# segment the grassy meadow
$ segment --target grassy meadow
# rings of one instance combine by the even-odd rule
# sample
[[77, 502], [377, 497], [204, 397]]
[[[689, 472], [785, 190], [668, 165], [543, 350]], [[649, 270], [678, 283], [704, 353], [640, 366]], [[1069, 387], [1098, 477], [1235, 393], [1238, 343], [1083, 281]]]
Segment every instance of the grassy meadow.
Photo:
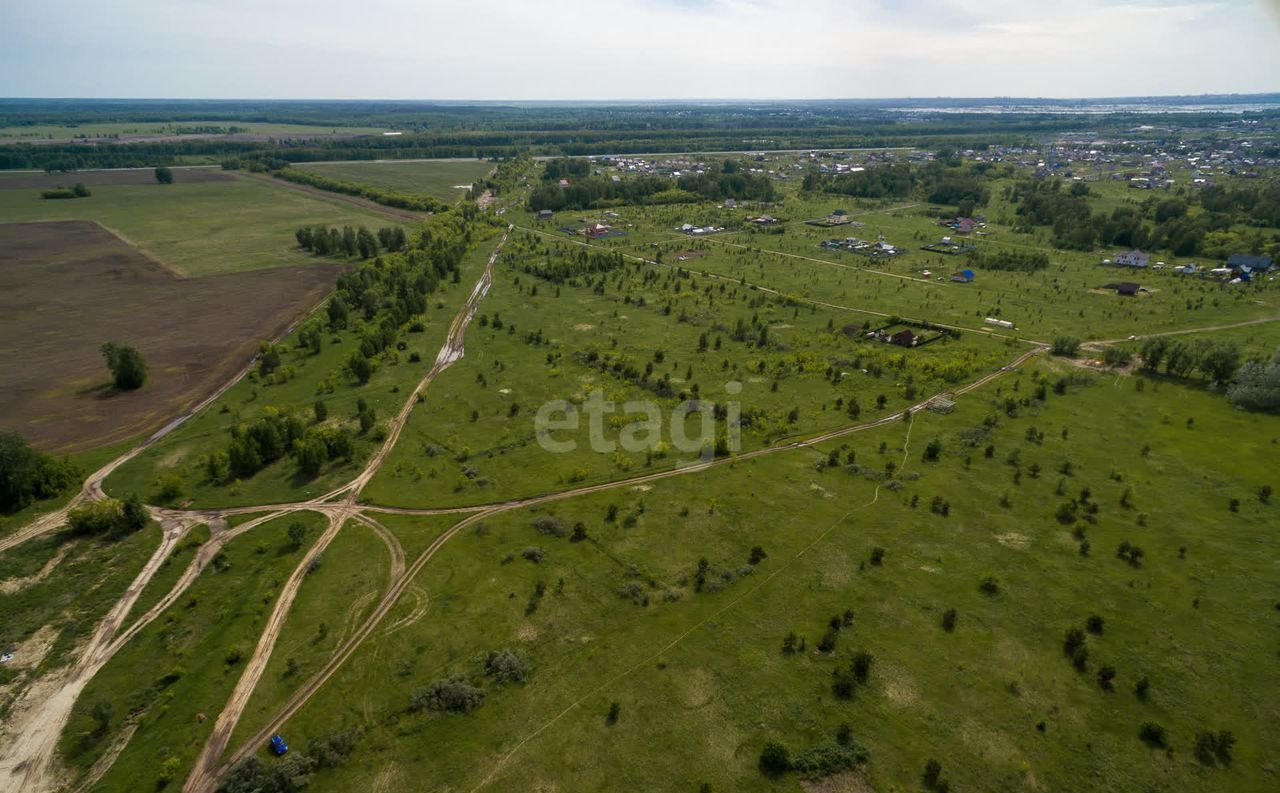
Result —
[[[1152, 269], [1136, 274], [1100, 265], [1112, 253], [1051, 250], [1045, 232], [1017, 233], [996, 181], [978, 248], [1046, 252], [1050, 266], [1030, 274], [980, 268], [969, 285], [948, 279], [967, 260], [920, 250], [951, 232], [936, 225], [940, 205], [800, 193], [796, 177], [773, 204], [727, 209], [713, 202], [558, 212], [550, 223], [515, 205], [503, 216], [515, 224], [465, 336], [465, 354], [431, 383], [360, 499], [377, 528], [349, 519], [304, 582], [230, 745], [235, 750], [344, 644], [408, 566], [453, 528], [376, 628], [317, 693], [278, 728], [299, 756], [332, 735], [356, 736], [354, 752], [310, 770], [307, 790], [591, 790], [908, 793], [933, 759], [954, 791], [1273, 791], [1280, 738], [1274, 679], [1279, 501], [1280, 416], [1236, 410], [1218, 385], [1042, 354], [1011, 370], [1013, 360], [1060, 335], [1100, 341], [1176, 331], [1237, 344], [1246, 358], [1273, 355], [1280, 337], [1280, 319], [1280, 278], [1233, 286]], [[502, 231], [477, 222], [456, 281], [429, 295], [422, 331], [400, 333], [363, 387], [344, 368], [367, 327], [326, 328], [316, 353], [294, 332], [283, 341], [277, 377], [251, 376], [107, 478], [105, 491], [190, 510], [281, 505], [321, 496], [356, 477], [435, 358]], [[283, 515], [232, 540], [185, 594], [114, 657], [82, 694], [58, 750], [74, 774], [84, 774], [123, 734], [132, 736], [94, 791], [177, 790], [211, 730], [285, 581], [326, 522], [318, 513]], [[0, 188], [0, 213], [85, 212], [190, 275], [314, 260], [295, 248], [292, 229], [304, 223], [391, 225], [380, 216], [294, 190], [239, 178], [226, 183], [94, 187], [92, 198], [54, 203]], [[0, 555], [0, 583], [29, 578], [56, 562], [55, 574], [12, 596], [0, 641], [26, 641], [45, 623], [60, 625], [67, 649], [159, 541], [155, 526], [111, 545], [39, 539]], [[311, 419], [321, 399], [330, 425], [357, 433], [361, 400], [377, 415], [348, 462], [331, 462], [307, 479], [289, 454], [242, 481], [211, 483], [205, 460], [229, 444], [230, 429], [279, 412]], [[489, 169], [485, 162], [308, 164], [338, 178], [448, 196]], [[698, 436], [698, 419], [672, 413], [694, 402], [742, 412], [741, 457], [719, 449], [720, 465], [646, 482], [622, 481], [679, 468], [706, 448], [680, 449], [677, 435]], [[768, 448], [873, 421], [998, 371], [1001, 376], [958, 397], [953, 413], [924, 411], [810, 446]], [[810, 761], [866, 751], [862, 763], [833, 775], [761, 772], [761, 751], [773, 742]], [[142, 593], [133, 617], [160, 600], [223, 521], [196, 527]], [[483, 703], [465, 715], [422, 707], [432, 683], [451, 679], [482, 692]], [[897, 244], [905, 254], [883, 262], [821, 247], [847, 235]], [[867, 338], [881, 326], [937, 334], [926, 322], [956, 330], [912, 349]], [[599, 428], [613, 448], [593, 449], [586, 400], [596, 391], [619, 407]], [[578, 428], [541, 431], [534, 416], [559, 400], [574, 406]], [[499, 680], [489, 661], [508, 650], [524, 668], [524, 680]], [[1135, 197], [1110, 182], [1097, 183], [1098, 207], [1123, 207]], [[564, 230], [602, 221], [625, 233], [595, 241]], [[744, 218], [765, 212], [784, 220], [778, 234], [746, 230]], [[1196, 751], [1204, 732], [1235, 737], [1229, 753]], [[529, 505], [508, 502], [612, 483], [617, 487]], [[1137, 277], [1149, 291], [1128, 299], [1100, 287]], [[839, 207], [862, 226], [805, 226]], [[684, 223], [725, 225], [724, 233], [692, 238], [675, 230]], [[412, 515], [387, 510], [477, 507], [477, 513]], [[301, 519], [310, 531], [301, 548], [288, 541], [285, 527]], [[644, 403], [658, 407], [661, 426], [643, 433]], [[620, 445], [628, 433], [661, 441], [634, 451]], [[706, 446], [728, 439], [721, 413]], [[370, 289], [366, 317], [390, 301]], [[1015, 322], [1011, 331], [983, 323], [988, 316]]]
[[[434, 603], [426, 618], [399, 632], [372, 639], [284, 729], [294, 742], [354, 726], [364, 730], [357, 753], [343, 766], [313, 779], [317, 790], [412, 784], [429, 789], [532, 789], [573, 779], [573, 788], [800, 790], [795, 774], [770, 779], [755, 768], [763, 743], [779, 740], [794, 752], [830, 742], [841, 723], [869, 753], [864, 776], [874, 790], [916, 790], [927, 759], [936, 758], [956, 790], [1070, 789], [1082, 780], [1106, 789], [1268, 790], [1279, 723], [1265, 695], [1269, 673], [1255, 661], [1275, 649], [1258, 623], [1273, 621], [1274, 512], [1255, 497], [1280, 440], [1280, 419], [1239, 413], [1202, 388], [1153, 379], [1096, 377], [1051, 360], [965, 395], [951, 416], [928, 413], [821, 448], [775, 454], [686, 477], [494, 516], [462, 532], [436, 555], [418, 579]], [[415, 689], [459, 673], [486, 690], [484, 705], [470, 715], [418, 713], [408, 707]], [[533, 671], [525, 684], [498, 685], [482, 674], [484, 655], [507, 647], [525, 654]], [[1197, 731], [1224, 729], [1237, 737], [1232, 765], [1209, 767], [1192, 751]], [[858, 650], [872, 654], [870, 677], [845, 700], [833, 694], [832, 673]], [[1087, 661], [1079, 672], [1062, 650], [1065, 633], [1101, 616], [1100, 633], [1086, 632]], [[535, 519], [585, 525], [588, 539], [578, 542], [540, 532]], [[828, 653], [817, 650], [831, 616], [853, 611]], [[1148, 720], [1166, 729], [1168, 751], [1142, 742], [1138, 727]], [[1064, 523], [1057, 508], [1070, 501], [1098, 506]], [[1122, 541], [1145, 549], [1138, 566], [1115, 556]], [[1034, 398], [1035, 385], [1066, 378], [1064, 393]], [[807, 639], [804, 651], [784, 654], [783, 639], [790, 632]], [[708, 583], [698, 592], [694, 579], [700, 557], [709, 561]], [[928, 443], [942, 444], [936, 463], [923, 460]], [[768, 557], [749, 567], [749, 552], [759, 544]], [[393, 622], [416, 607], [407, 600], [388, 618]], [[1106, 688], [1098, 680], [1103, 666], [1116, 670]], [[958, 615], [950, 632], [941, 623], [948, 608]], [[524, 558], [530, 546], [544, 551], [537, 564]], [[616, 724], [606, 718], [612, 702], [621, 705]], [[1150, 683], [1144, 699], [1134, 692], [1143, 677]]]
[[424, 160], [392, 161], [358, 161], [311, 163], [298, 164], [298, 168], [330, 177], [363, 184], [370, 184], [406, 193], [429, 195], [445, 201], [453, 201], [462, 197], [474, 183], [481, 180], [493, 170], [493, 164], [483, 160]]
[[[315, 258], [298, 248], [294, 233], [298, 227], [306, 225], [385, 227], [406, 225], [383, 215], [335, 199], [329, 199], [248, 178], [183, 183], [180, 176], [173, 185], [109, 185], [93, 187], [90, 197], [71, 200], [45, 200], [37, 189], [0, 189], [0, 216], [7, 221], [64, 220], [94, 220], [183, 275], [194, 277], [315, 262]], [[76, 180], [74, 173], [66, 176], [68, 185]]]
[[[532, 277], [521, 268], [548, 255], [573, 256], [575, 249], [526, 234], [511, 241], [489, 295], [468, 332], [468, 354], [439, 378], [363, 497], [369, 503], [419, 507], [484, 503], [665, 470], [696, 460], [701, 451], [698, 412], [684, 418], [677, 436], [675, 409], [692, 396], [724, 406], [733, 401], [754, 418], [742, 434], [743, 451], [842, 427], [851, 422], [848, 405], [857, 401], [862, 419], [885, 415], [999, 367], [1028, 349], [974, 333], [908, 350], [864, 339], [862, 316], [846, 333], [847, 313], [801, 305], [733, 284], [630, 263], [609, 272], [603, 290], [598, 279], [573, 279], [561, 285]], [[579, 404], [597, 390], [618, 408], [603, 420], [604, 440], [614, 448], [593, 451], [590, 418], [580, 410], [577, 430], [554, 431], [552, 440], [575, 446], [570, 452], [552, 453], [539, 444], [535, 414], [553, 399]], [[660, 448], [635, 451], [623, 446], [629, 423], [645, 419], [645, 408], [628, 409], [628, 402], [649, 402], [661, 410]], [[643, 383], [589, 359], [593, 353], [653, 373]], [[733, 338], [739, 322], [752, 330], [744, 339]], [[659, 390], [663, 377], [670, 383], [670, 395]], [[757, 328], [768, 328], [763, 345]]]

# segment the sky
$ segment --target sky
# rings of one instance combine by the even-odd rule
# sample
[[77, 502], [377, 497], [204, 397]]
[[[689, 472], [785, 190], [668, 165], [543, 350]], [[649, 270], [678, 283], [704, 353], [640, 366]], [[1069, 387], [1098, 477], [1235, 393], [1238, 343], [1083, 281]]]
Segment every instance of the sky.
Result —
[[1096, 97], [1280, 91], [1280, 0], [469, 0], [108, 0], [4, 0], [0, 9], [0, 97], [80, 97], [530, 100], [766, 99], [917, 97]]

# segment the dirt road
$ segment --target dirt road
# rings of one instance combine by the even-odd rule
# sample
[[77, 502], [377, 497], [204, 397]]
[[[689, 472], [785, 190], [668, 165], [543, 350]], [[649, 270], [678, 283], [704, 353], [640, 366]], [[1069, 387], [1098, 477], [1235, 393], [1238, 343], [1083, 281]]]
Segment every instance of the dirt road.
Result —
[[[220, 764], [232, 734], [266, 667], [302, 581], [313, 559], [327, 547], [347, 521], [358, 517], [360, 509], [357, 500], [361, 491], [377, 472], [396, 443], [418, 400], [436, 377], [464, 355], [466, 330], [474, 316], [478, 305], [491, 288], [493, 267], [511, 232], [509, 226], [487, 261], [486, 266], [463, 305], [452, 321], [444, 343], [431, 367], [405, 402], [401, 410], [389, 423], [385, 440], [358, 475], [349, 484], [318, 498], [324, 500], [346, 493], [340, 504], [330, 506], [329, 526], [297, 567], [279, 594], [259, 641], [226, 705], [220, 713], [213, 730], [183, 787], [184, 791], [194, 793], [212, 790], [227, 767]], [[401, 558], [399, 579], [393, 579], [388, 596], [394, 591], [396, 600], [412, 576], [405, 575]], [[266, 729], [270, 732], [279, 721], [273, 720]], [[382, 527], [365, 520], [377, 529]], [[395, 605], [393, 599], [385, 606]]]

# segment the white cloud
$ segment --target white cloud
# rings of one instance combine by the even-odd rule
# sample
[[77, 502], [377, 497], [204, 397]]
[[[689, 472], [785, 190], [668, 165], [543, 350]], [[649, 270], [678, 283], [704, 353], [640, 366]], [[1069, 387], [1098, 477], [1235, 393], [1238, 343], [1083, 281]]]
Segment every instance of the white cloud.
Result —
[[767, 98], [997, 95], [1084, 96], [1280, 90], [1280, 20], [1265, 7], [1274, 0], [1131, 0], [1119, 3], [1102, 0], [994, 0], [982, 3], [954, 0], [548, 0], [538, 2], [369, 0], [360, 3], [288, 0], [122, 0], [109, 4], [80, 0], [50, 0], [4, 10], [0, 26], [0, 95], [513, 99]]

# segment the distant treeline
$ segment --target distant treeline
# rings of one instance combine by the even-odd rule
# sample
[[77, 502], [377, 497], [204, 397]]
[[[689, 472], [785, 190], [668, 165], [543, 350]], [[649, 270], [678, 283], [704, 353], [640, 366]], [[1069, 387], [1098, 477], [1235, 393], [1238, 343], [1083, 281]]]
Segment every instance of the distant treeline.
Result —
[[354, 229], [348, 225], [340, 229], [319, 225], [308, 227], [301, 227], [294, 232], [299, 246], [318, 255], [342, 255], [349, 257], [359, 255], [361, 259], [370, 259], [382, 251], [400, 251], [406, 247], [406, 236], [404, 230], [398, 227], [382, 227], [375, 234], [363, 226]]
[[[492, 108], [437, 108], [426, 112], [421, 107], [404, 113], [309, 113], [264, 110], [217, 114], [201, 120], [311, 124], [321, 136], [338, 126], [389, 126], [406, 132], [397, 136], [368, 135], [327, 138], [286, 138], [261, 142], [208, 139], [119, 143], [58, 142], [22, 143], [0, 146], [0, 169], [33, 168], [52, 170], [151, 166], [191, 160], [218, 161], [232, 156], [247, 159], [275, 158], [293, 163], [333, 160], [403, 159], [459, 157], [494, 159], [517, 157], [521, 154], [575, 156], [673, 151], [736, 151], [745, 149], [864, 148], [1029, 143], [1034, 137], [1083, 128], [1122, 129], [1126, 118], [1131, 127], [1145, 116], [1109, 116], [1104, 119], [1048, 114], [941, 114], [935, 118], [903, 120], [902, 114], [858, 107], [791, 115], [764, 112], [757, 108], [624, 107]], [[194, 121], [189, 112], [178, 110], [170, 117], [156, 110], [105, 112], [95, 115], [72, 110], [36, 114], [4, 113], [5, 103], [0, 102], [0, 117], [7, 124], [121, 121]]]
[[383, 205], [412, 211], [427, 212], [439, 211], [448, 205], [430, 196], [419, 194], [408, 194], [377, 186], [351, 182], [326, 176], [309, 171], [290, 168], [273, 171], [274, 177], [333, 192], [365, 198]]

